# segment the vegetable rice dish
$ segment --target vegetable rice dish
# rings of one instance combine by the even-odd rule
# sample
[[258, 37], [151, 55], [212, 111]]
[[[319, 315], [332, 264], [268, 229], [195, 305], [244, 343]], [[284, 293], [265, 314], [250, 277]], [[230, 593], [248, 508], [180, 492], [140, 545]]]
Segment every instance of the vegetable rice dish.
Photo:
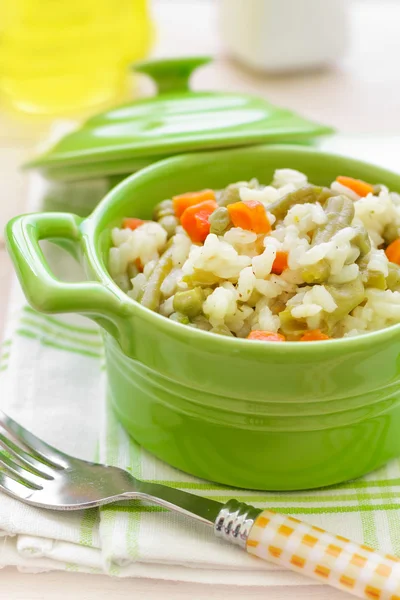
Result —
[[300, 172], [287, 168], [277, 170], [270, 185], [262, 185], [256, 180], [234, 183], [221, 190], [207, 189], [185, 193], [162, 201], [155, 207], [152, 222], [129, 216], [111, 232], [112, 246], [109, 253], [109, 271], [117, 285], [134, 300], [176, 322], [217, 334], [262, 341], [317, 341], [354, 336], [400, 323], [400, 195], [382, 186], [340, 175], [328, 188], [314, 185]]

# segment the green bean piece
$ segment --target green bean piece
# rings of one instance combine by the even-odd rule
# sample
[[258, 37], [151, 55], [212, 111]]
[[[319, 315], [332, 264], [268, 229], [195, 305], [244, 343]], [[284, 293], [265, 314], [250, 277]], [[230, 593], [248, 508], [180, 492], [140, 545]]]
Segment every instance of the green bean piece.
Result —
[[271, 311], [273, 315], [278, 315], [285, 310], [286, 306], [285, 301], [281, 298], [277, 297], [279, 298], [272, 299], [269, 305]]
[[178, 218], [173, 215], [168, 215], [161, 217], [158, 221], [158, 223], [164, 228], [167, 233], [168, 239], [175, 235], [177, 226], [178, 226], [179, 222]]
[[356, 226], [353, 228], [357, 231], [356, 236], [352, 239], [352, 244], [359, 248], [360, 252], [359, 259], [364, 257], [364, 256], [368, 255], [371, 250], [371, 242], [367, 231], [364, 227], [360, 226]]
[[220, 335], [234, 337], [234, 335], [229, 329], [226, 325], [222, 324], [224, 325], [219, 325], [215, 327], [213, 327], [210, 331], [213, 333]]
[[388, 245], [390, 244], [400, 237], [399, 234], [399, 227], [393, 223], [388, 223], [390, 224], [386, 225], [383, 231], [382, 236], [383, 237], [386, 244]]
[[366, 288], [375, 288], [381, 290], [387, 290], [387, 285], [386, 278], [382, 272], [374, 271], [369, 271], [367, 278], [363, 281]]
[[175, 214], [172, 200], [168, 199], [158, 203], [154, 209], [153, 214], [153, 218], [155, 221], [159, 221], [162, 217], [169, 216], [175, 216]]
[[343, 195], [337, 195], [328, 199], [325, 207], [325, 211], [327, 218], [327, 222], [315, 229], [312, 239], [312, 246], [327, 242], [339, 231], [351, 225], [355, 212], [353, 202], [347, 197]]
[[[352, 200], [343, 195], [329, 197], [325, 206], [325, 213], [327, 217], [327, 223], [316, 228], [313, 234], [311, 245], [313, 246], [330, 241], [334, 234], [346, 227], [351, 225], [354, 215], [354, 206]], [[307, 283], [311, 284], [322, 283], [326, 281], [330, 274], [330, 270], [329, 263], [324, 259], [317, 263], [304, 268], [302, 274], [303, 280]], [[361, 253], [361, 246], [364, 250], [368, 247], [370, 250], [370, 244], [367, 232], [365, 230], [366, 238], [363, 236], [363, 232], [360, 227], [358, 234], [358, 243]]]
[[162, 283], [171, 270], [173, 265], [172, 258], [172, 253], [171, 249], [167, 249], [163, 254], [155, 266], [146, 284], [141, 301], [142, 305], [154, 311], [157, 311], [160, 305], [161, 296], [161, 292], [160, 290]]
[[308, 184], [296, 190], [287, 194], [278, 200], [272, 203], [267, 207], [269, 212], [270, 212], [278, 219], [283, 219], [286, 215], [290, 208], [297, 204], [314, 203], [319, 202], [322, 206], [325, 202], [329, 198], [338, 194], [325, 187], [321, 187]]
[[302, 335], [307, 329], [307, 324], [305, 320], [299, 320], [292, 316], [290, 308], [286, 308], [285, 310], [279, 313], [281, 325], [280, 329], [285, 335], [298, 336]]
[[174, 296], [173, 301], [173, 305], [174, 311], [181, 313], [191, 318], [193, 318], [201, 314], [204, 300], [204, 295], [203, 291], [200, 287], [196, 287], [190, 290], [178, 292]]
[[257, 290], [254, 288], [249, 298], [245, 304], [246, 304], [252, 308], [254, 308], [259, 300], [262, 298], [262, 294]]
[[365, 288], [374, 288], [378, 289], [383, 290], [387, 289], [387, 284], [385, 276], [381, 272], [377, 271], [369, 270], [368, 265], [370, 256], [368, 254], [357, 261], [360, 270], [361, 278]]
[[183, 282], [187, 283], [190, 287], [194, 287], [199, 286], [209, 287], [221, 282], [222, 279], [210, 272], [200, 269], [194, 269], [194, 273], [190, 275], [186, 275], [182, 278]]
[[255, 189], [260, 185], [256, 179], [253, 179], [249, 182], [239, 182], [228, 185], [225, 189], [220, 192], [217, 199], [217, 203], [222, 207], [225, 207], [231, 204], [241, 201], [240, 194], [240, 187], [247, 187], [251, 189]]
[[232, 224], [228, 209], [225, 207], [219, 207], [209, 216], [208, 220], [210, 224], [210, 233], [218, 235], [223, 235], [232, 225]]
[[400, 266], [394, 263], [389, 262], [388, 266], [389, 270], [388, 277], [387, 275], [386, 280], [387, 288], [392, 291], [400, 291]]
[[327, 291], [330, 293], [338, 307], [326, 318], [328, 326], [332, 327], [340, 320], [346, 316], [364, 300], [365, 296], [365, 292], [363, 283], [360, 276], [358, 278], [351, 282], [339, 285], [329, 285], [325, 286]]
[[181, 314], [183, 313], [173, 312], [168, 318], [176, 322], [180, 323], [184, 325], [188, 325], [191, 323], [190, 322], [189, 318], [185, 315]]
[[328, 279], [330, 274], [330, 268], [329, 264], [325, 258], [315, 264], [305, 267], [302, 272], [302, 277], [304, 281], [309, 284], [316, 284], [322, 283]]

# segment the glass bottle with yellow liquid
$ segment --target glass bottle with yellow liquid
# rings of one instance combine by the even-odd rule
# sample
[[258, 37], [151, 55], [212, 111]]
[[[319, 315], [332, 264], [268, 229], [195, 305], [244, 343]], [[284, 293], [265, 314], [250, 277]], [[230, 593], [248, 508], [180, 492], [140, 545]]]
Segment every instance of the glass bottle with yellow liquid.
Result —
[[74, 112], [105, 104], [121, 96], [126, 88], [127, 66], [132, 62], [145, 56], [149, 48], [152, 33], [147, 0], [0, 0], [0, 98], [8, 104], [22, 111], [39, 114], [62, 114]]

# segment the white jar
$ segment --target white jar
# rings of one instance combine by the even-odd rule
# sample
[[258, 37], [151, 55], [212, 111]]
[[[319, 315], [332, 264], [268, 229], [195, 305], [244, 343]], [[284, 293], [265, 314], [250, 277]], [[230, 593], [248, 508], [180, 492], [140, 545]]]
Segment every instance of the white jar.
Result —
[[270, 72], [281, 72], [293, 70], [315, 68], [327, 65], [344, 55], [348, 42], [348, 18], [346, 0], [220, 0], [220, 30], [223, 43], [228, 53], [242, 63], [255, 69]]

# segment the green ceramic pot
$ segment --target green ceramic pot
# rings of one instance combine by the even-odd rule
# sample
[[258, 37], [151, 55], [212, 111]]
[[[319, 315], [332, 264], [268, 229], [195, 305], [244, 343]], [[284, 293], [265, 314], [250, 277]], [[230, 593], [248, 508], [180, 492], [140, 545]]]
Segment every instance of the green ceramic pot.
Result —
[[[290, 167], [304, 171], [315, 184], [327, 184], [340, 173], [385, 184], [392, 190], [400, 191], [400, 176], [369, 164], [301, 147], [268, 145], [237, 150], [227, 150], [179, 156], [153, 165], [128, 178], [111, 191], [87, 220], [65, 213], [47, 213], [17, 217], [7, 227], [8, 246], [27, 298], [36, 309], [46, 312], [80, 312], [103, 326], [111, 397], [117, 415], [129, 433], [147, 449], [166, 462], [194, 475], [233, 486], [266, 490], [291, 490], [325, 486], [360, 476], [400, 453], [400, 325], [356, 338], [305, 344], [289, 342], [284, 344], [262, 343], [224, 337], [185, 327], [150, 311], [130, 299], [114, 284], [107, 271], [107, 257], [110, 244], [110, 231], [125, 215], [149, 218], [155, 203], [174, 194], [207, 187], [220, 188], [233, 181], [256, 177], [262, 182], [269, 182], [275, 168]], [[90, 281], [73, 284], [57, 281], [47, 265], [38, 242], [46, 237], [72, 249], [78, 247]]]

